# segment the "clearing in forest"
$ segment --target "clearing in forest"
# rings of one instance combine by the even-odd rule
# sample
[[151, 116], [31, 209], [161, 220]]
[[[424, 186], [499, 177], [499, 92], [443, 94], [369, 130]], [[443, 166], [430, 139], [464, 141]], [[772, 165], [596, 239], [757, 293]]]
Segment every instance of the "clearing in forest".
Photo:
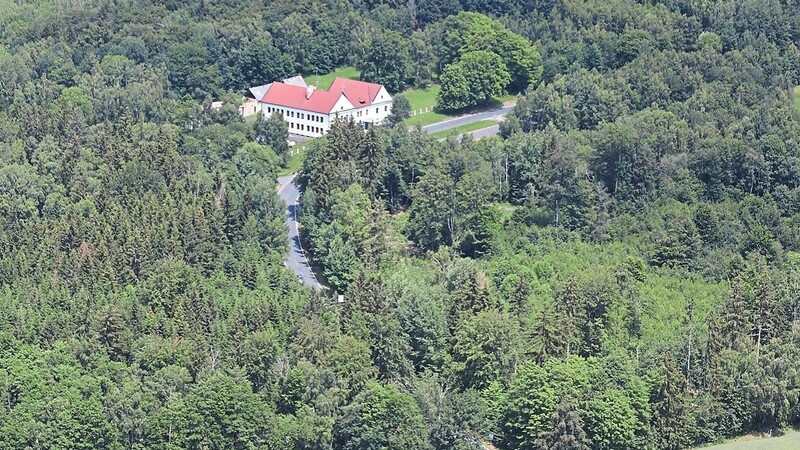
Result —
[[746, 436], [724, 444], [720, 444], [712, 446], [697, 448], [704, 450], [792, 450], [800, 448], [800, 432], [791, 430], [779, 437], [767, 438], [762, 438], [751, 436]]
[[328, 90], [336, 77], [356, 80], [359, 79], [359, 71], [354, 67], [349, 66], [336, 69], [335, 71], [321, 75], [304, 75], [304, 78], [308, 84], [316, 85], [318, 89]]
[[794, 88], [794, 104], [797, 109], [800, 110], [800, 86], [798, 86]]

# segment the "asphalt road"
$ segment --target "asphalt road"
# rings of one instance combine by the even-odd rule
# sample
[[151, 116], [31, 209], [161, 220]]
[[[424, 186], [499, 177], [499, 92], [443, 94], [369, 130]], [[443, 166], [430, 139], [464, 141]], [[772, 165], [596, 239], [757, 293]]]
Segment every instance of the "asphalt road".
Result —
[[[318, 291], [322, 288], [311, 268], [300, 240], [297, 217], [299, 206], [299, 200], [301, 193], [293, 181], [297, 173], [277, 178], [279, 186], [278, 195], [287, 204], [286, 215], [286, 222], [288, 230], [288, 238], [289, 252], [285, 262], [286, 266], [294, 273], [303, 277], [304, 284]], [[498, 108], [422, 127], [424, 131], [430, 133], [444, 130], [483, 120], [498, 119], [504, 116], [513, 109], [513, 105]], [[477, 138], [497, 134], [499, 130], [499, 124], [490, 127], [472, 132], [472, 137]]]
[[513, 109], [515, 105], [510, 105], [497, 108], [478, 113], [457, 118], [429, 125], [422, 128], [425, 132], [431, 133], [441, 131], [479, 121], [484, 120], [497, 119], [503, 117]]
[[500, 126], [498, 123], [497, 125], [493, 125], [489, 127], [477, 130], [467, 133], [467, 134], [471, 135], [474, 139], [478, 139], [484, 137], [499, 134], [500, 130]]
[[277, 178], [279, 186], [278, 196], [287, 204], [286, 215], [286, 222], [288, 229], [288, 238], [289, 252], [285, 261], [286, 266], [294, 273], [303, 276], [304, 284], [318, 291], [322, 288], [310, 266], [300, 240], [297, 218], [299, 206], [299, 198], [301, 194], [294, 182], [295, 174]]

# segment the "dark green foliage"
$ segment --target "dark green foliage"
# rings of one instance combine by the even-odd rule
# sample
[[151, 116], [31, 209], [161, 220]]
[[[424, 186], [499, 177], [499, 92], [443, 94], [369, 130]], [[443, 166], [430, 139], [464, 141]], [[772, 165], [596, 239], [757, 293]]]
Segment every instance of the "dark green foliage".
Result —
[[275, 113], [265, 120], [260, 113], [253, 124], [253, 130], [256, 141], [271, 148], [278, 156], [285, 156], [289, 148], [288, 143], [289, 134], [287, 125], [280, 113]]
[[392, 109], [389, 119], [391, 124], [400, 124], [404, 120], [411, 116], [411, 109], [410, 104], [407, 98], [401, 94], [393, 96]]
[[552, 417], [553, 427], [552, 431], [547, 431], [540, 433], [539, 437], [533, 448], [541, 449], [556, 450], [589, 450], [589, 442], [583, 429], [580, 417], [577, 412], [573, 408], [568, 399], [562, 399]]
[[[672, 449], [705, 444], [738, 434], [774, 431], [800, 422], [799, 332], [800, 328], [800, 121], [790, 93], [800, 82], [800, 9], [790, 1], [639, 2], [626, 0], [568, 2], [450, 1], [93, 2], [0, 2], [0, 449], [34, 448], [359, 449], [475, 449], [486, 439], [499, 449]], [[286, 245], [285, 209], [275, 194], [275, 177], [287, 152], [288, 131], [278, 116], [248, 124], [235, 114], [245, 88], [299, 73], [322, 74], [343, 66], [358, 66], [364, 79], [384, 83], [391, 91], [442, 83], [441, 107], [461, 110], [507, 92], [521, 93], [498, 138], [437, 140], [402, 125], [411, 104], [396, 95], [391, 125], [364, 130], [351, 120], [339, 120], [326, 137], [308, 143], [302, 173], [301, 234], [329, 290], [310, 294], [281, 263]]]
[[411, 74], [411, 62], [409, 54], [408, 41], [396, 32], [388, 32], [375, 35], [366, 49], [364, 60], [359, 68], [362, 80], [384, 85], [389, 92], [393, 94], [401, 91], [407, 84]]
[[240, 73], [239, 81], [246, 86], [256, 86], [278, 81], [293, 74], [293, 61], [290, 55], [283, 54], [270, 43], [263, 39], [257, 39], [248, 43], [243, 47], [242, 52], [237, 62]]
[[654, 409], [654, 426], [659, 448], [666, 449], [678, 449], [685, 448], [687, 441], [687, 423], [685, 400], [686, 382], [676, 363], [671, 357], [667, 357], [661, 368], [662, 381], [655, 396]]

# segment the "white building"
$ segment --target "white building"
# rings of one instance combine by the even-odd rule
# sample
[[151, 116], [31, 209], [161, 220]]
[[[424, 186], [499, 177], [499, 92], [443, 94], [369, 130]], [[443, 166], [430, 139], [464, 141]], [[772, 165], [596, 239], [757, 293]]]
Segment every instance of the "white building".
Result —
[[366, 128], [383, 123], [391, 112], [392, 98], [382, 85], [341, 78], [336, 78], [328, 91], [322, 90], [306, 84], [302, 77], [297, 76], [289, 79], [249, 89], [249, 94], [257, 101], [264, 116], [269, 117], [274, 113], [281, 113], [291, 133], [304, 136], [315, 137], [321, 136], [328, 132], [333, 121], [339, 118], [351, 117]]

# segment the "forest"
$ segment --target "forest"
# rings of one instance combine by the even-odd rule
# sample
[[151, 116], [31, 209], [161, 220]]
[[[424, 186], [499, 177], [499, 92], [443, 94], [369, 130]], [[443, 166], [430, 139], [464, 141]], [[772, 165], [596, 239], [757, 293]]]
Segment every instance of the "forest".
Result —
[[[749, 433], [777, 434], [800, 421], [800, 92], [800, 4], [790, 0], [269, 0], [0, 0], [0, 449], [479, 450], [575, 450], [682, 449]], [[324, 74], [343, 66], [358, 67], [363, 79], [385, 84], [393, 92], [440, 83], [439, 109], [456, 111], [484, 103], [502, 90], [517, 94], [517, 104], [494, 138], [438, 140], [397, 118], [366, 132], [351, 121], [338, 121], [327, 136], [309, 143], [301, 170], [303, 239], [329, 290], [319, 294], [302, 285], [282, 263], [287, 247], [285, 212], [274, 182], [288, 158], [283, 131], [262, 120], [244, 121], [236, 110], [246, 88], [288, 76]]]

